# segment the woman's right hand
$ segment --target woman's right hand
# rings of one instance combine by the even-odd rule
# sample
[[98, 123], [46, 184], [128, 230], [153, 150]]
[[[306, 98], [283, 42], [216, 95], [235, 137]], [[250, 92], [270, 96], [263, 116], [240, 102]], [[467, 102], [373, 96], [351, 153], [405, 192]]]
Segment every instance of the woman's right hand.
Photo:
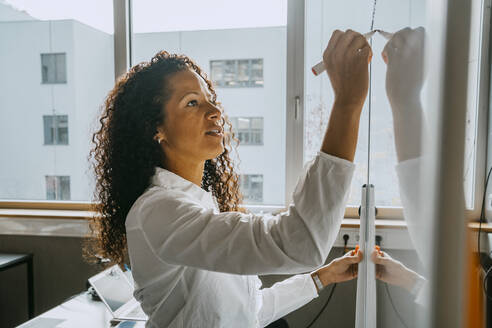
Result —
[[384, 61], [387, 65], [386, 82], [386, 89], [388, 98], [391, 103], [396, 105], [413, 103], [419, 101], [420, 93], [424, 80], [424, 56], [425, 34], [425, 29], [421, 27], [413, 29], [407, 27], [396, 32], [386, 44], [381, 55]]
[[402, 287], [411, 292], [419, 280], [423, 279], [420, 275], [406, 267], [403, 263], [394, 259], [385, 252], [376, 247], [371, 254], [371, 259], [376, 265], [376, 278], [384, 282]]
[[345, 108], [351, 108], [361, 110], [364, 102], [367, 96], [369, 83], [369, 74], [368, 65], [372, 57], [372, 51], [370, 46], [365, 37], [361, 34], [349, 29], [345, 32], [338, 30], [334, 31], [328, 44], [323, 54], [323, 60], [335, 94], [335, 103], [341, 104]]

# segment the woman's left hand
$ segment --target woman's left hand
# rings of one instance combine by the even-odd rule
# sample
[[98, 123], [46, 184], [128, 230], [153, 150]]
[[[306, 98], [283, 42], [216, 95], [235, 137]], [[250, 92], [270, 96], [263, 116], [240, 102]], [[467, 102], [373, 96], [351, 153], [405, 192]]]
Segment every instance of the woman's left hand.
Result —
[[363, 258], [362, 250], [361, 252], [358, 248], [356, 251], [352, 251], [348, 252], [343, 256], [332, 260], [329, 264], [322, 267], [315, 271], [316, 272], [324, 287], [332, 283], [336, 283], [351, 280], [357, 277], [358, 264]]

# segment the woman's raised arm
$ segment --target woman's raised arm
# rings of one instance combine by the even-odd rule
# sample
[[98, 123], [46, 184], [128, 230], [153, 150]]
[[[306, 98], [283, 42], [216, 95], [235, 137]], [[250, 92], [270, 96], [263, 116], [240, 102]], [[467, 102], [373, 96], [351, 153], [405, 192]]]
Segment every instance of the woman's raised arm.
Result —
[[343, 216], [347, 197], [355, 165], [347, 161], [320, 152], [306, 167], [304, 174], [300, 177], [293, 196], [293, 202], [286, 211], [274, 216], [270, 215], [260, 215], [231, 212], [216, 213], [211, 209], [206, 209], [184, 192], [176, 190], [158, 190], [138, 200], [131, 210], [127, 219], [127, 233], [128, 243], [136, 255], [139, 251], [137, 247], [148, 247], [137, 242], [133, 243], [133, 238], [143, 237], [156, 256], [166, 263], [194, 267], [207, 270], [240, 274], [296, 273], [309, 271], [323, 264], [336, 238]]

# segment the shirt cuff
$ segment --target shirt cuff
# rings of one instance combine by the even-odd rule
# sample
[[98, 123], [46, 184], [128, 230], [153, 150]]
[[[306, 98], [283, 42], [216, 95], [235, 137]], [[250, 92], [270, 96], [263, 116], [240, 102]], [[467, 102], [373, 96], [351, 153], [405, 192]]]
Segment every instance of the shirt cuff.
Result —
[[319, 296], [317, 289], [317, 288], [311, 275], [311, 273], [307, 273], [300, 276], [304, 276], [304, 279], [307, 280], [305, 284], [306, 290], [308, 291], [307, 295], [310, 297], [315, 298]]
[[398, 173], [402, 172], [406, 172], [408, 171], [413, 172], [421, 165], [421, 161], [422, 161], [421, 157], [417, 157], [399, 162], [395, 165], [395, 169]]

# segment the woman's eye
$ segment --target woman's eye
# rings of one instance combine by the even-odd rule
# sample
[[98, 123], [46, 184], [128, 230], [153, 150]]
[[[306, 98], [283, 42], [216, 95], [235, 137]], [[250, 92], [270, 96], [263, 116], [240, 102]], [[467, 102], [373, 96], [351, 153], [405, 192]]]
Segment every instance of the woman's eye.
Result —
[[187, 104], [188, 107], [190, 104], [195, 104], [190, 106], [192, 106], [196, 105], [198, 102], [195, 100], [191, 100], [193, 101], [189, 101]]

